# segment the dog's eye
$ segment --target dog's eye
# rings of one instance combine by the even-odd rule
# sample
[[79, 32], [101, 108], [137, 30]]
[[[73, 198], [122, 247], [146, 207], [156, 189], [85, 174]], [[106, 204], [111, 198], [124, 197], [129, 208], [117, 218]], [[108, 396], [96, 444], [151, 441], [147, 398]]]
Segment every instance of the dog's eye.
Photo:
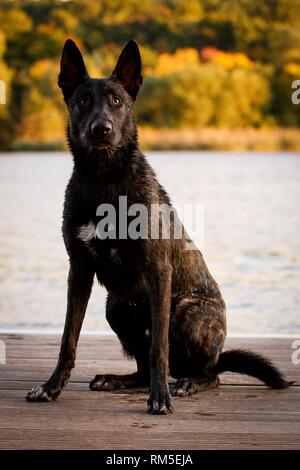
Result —
[[83, 96], [85, 97], [80, 98], [79, 103], [82, 107], [83, 105], [83, 107], [88, 105], [89, 103], [89, 97], [87, 96]]
[[119, 105], [121, 102], [119, 98], [117, 96], [113, 96], [112, 99], [112, 103], [115, 105]]

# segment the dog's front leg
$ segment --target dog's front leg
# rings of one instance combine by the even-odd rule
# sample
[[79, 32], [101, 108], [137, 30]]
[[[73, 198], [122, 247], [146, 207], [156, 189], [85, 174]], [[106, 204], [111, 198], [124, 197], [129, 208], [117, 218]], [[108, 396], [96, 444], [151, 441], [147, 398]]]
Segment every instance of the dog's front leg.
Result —
[[152, 327], [152, 342], [150, 354], [150, 366], [151, 380], [150, 393], [148, 401], [148, 412], [154, 414], [166, 414], [173, 411], [168, 383], [168, 367], [169, 345], [168, 341], [169, 331], [170, 304], [171, 294], [171, 282], [172, 272], [171, 267], [169, 265], [156, 269], [152, 281], [150, 297], [151, 305]]
[[43, 385], [34, 387], [26, 396], [27, 401], [51, 401], [56, 399], [59, 395], [62, 389], [67, 383], [69, 379], [71, 371], [75, 364], [76, 348], [83, 320], [90, 295], [93, 282], [94, 273], [92, 266], [72, 260], [71, 259], [68, 281], [68, 289], [67, 310], [64, 331], [62, 339], [59, 357], [57, 365], [53, 373], [47, 382]]

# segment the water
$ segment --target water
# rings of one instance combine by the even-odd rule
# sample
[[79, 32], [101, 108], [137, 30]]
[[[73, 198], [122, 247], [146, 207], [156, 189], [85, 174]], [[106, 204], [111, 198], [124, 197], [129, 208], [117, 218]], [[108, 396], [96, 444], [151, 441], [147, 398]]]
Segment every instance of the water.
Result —
[[[149, 152], [148, 156], [161, 182], [167, 189], [173, 200], [178, 203], [203, 203], [205, 210], [204, 243], [202, 250], [210, 270], [220, 285], [228, 308], [228, 325], [230, 333], [285, 333], [300, 334], [300, 317], [299, 313], [300, 297], [300, 155], [286, 153], [276, 154], [192, 152]], [[61, 235], [61, 219], [64, 190], [72, 169], [71, 157], [67, 154], [58, 153], [32, 154], [1, 154], [0, 162], [0, 329], [62, 330], [65, 313], [66, 283], [68, 263]], [[105, 290], [95, 284], [83, 328], [94, 331], [109, 330], [104, 313]]]

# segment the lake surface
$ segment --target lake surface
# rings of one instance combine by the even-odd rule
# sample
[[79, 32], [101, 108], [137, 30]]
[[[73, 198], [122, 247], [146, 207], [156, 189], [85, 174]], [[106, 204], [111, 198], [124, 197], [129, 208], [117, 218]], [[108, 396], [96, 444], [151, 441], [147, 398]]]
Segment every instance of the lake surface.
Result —
[[[147, 152], [148, 159], [155, 169], [161, 183], [165, 186], [174, 202], [204, 204], [204, 242], [201, 249], [211, 272], [220, 285], [228, 310], [228, 330], [232, 333], [275, 333], [300, 334], [300, 155], [285, 153], [272, 154], [209, 152]], [[64, 323], [68, 262], [61, 234], [61, 217], [65, 187], [72, 170], [71, 156], [66, 153], [28, 153], [24, 154], [0, 154], [0, 329], [61, 331]], [[95, 283], [84, 324], [84, 329], [90, 331], [110, 330], [104, 315], [105, 290]]]

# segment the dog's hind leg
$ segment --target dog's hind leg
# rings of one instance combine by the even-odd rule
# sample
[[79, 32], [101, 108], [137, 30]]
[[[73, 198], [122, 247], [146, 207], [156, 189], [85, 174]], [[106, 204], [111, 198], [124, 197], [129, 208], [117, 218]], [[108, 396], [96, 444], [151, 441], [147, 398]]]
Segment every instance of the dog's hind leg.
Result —
[[173, 396], [181, 397], [218, 387], [219, 383], [219, 379], [214, 370], [224, 343], [226, 333], [225, 308], [221, 298], [211, 298], [206, 300], [199, 296], [195, 295], [182, 296], [172, 305], [170, 325], [170, 373], [174, 378], [178, 379], [173, 389]]
[[[204, 367], [203, 364], [205, 357], [201, 353], [193, 359], [187, 359], [185, 366], [186, 372], [189, 376], [187, 377], [183, 377], [178, 379], [172, 391], [172, 396], [182, 397], [195, 394], [199, 392], [204, 391], [218, 387], [220, 382], [218, 375], [213, 371], [214, 368], [211, 363], [209, 359]], [[179, 375], [177, 371], [177, 377], [183, 374], [183, 372]]]
[[138, 387], [145, 386], [149, 385], [149, 379], [143, 376], [138, 372], [136, 372], [131, 374], [119, 375], [110, 374], [96, 375], [94, 379], [90, 382], [90, 389], [94, 391], [109, 391], [122, 388]]
[[121, 388], [144, 386], [148, 386], [150, 382], [149, 355], [151, 344], [151, 338], [150, 331], [151, 325], [150, 312], [147, 305], [137, 306], [115, 297], [110, 294], [107, 299], [106, 312], [106, 317], [111, 327], [117, 335], [122, 345], [124, 352], [129, 356], [135, 358], [137, 365], [137, 372], [123, 375], [105, 374], [96, 375], [90, 384], [91, 391], [108, 391]]
[[204, 377], [200, 378], [189, 378], [179, 379], [176, 383], [173, 390], [172, 394], [173, 396], [182, 397], [189, 395], [192, 395], [201, 391], [205, 391], [210, 389], [217, 388], [219, 384], [219, 380], [218, 375], [214, 377], [208, 378]]

